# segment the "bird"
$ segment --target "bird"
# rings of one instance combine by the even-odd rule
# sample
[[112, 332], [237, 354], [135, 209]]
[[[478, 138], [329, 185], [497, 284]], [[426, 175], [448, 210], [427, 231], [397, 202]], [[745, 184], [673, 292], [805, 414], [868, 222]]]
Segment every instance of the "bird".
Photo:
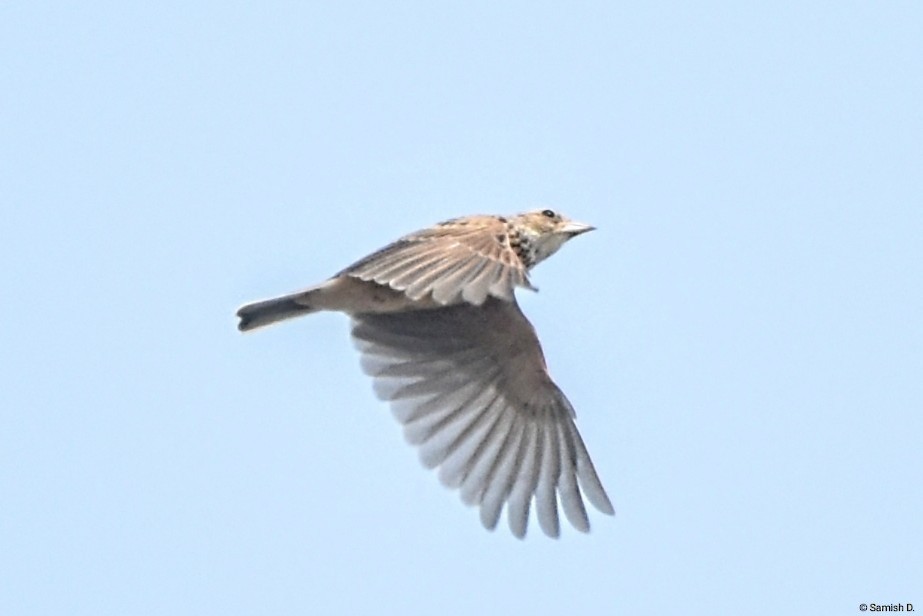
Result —
[[287, 295], [245, 305], [237, 311], [239, 329], [244, 332], [320, 311], [341, 311], [351, 318], [351, 336], [360, 353], [362, 370], [372, 377], [377, 398], [390, 402], [394, 416], [402, 425], [406, 441], [417, 447], [424, 467], [437, 470], [441, 483], [459, 491], [463, 503], [479, 508], [481, 525], [494, 531], [505, 506], [510, 532], [521, 540], [526, 535], [531, 507], [545, 536], [560, 537], [559, 504], [572, 528], [589, 533], [590, 525], [584, 498], [603, 514], [614, 515], [614, 510], [576, 426], [574, 408], [550, 376], [535, 329], [520, 309], [514, 292], [518, 287], [537, 291], [528, 278], [533, 267], [559, 250], [569, 240], [596, 228], [570, 219], [551, 209], [542, 209], [509, 216], [475, 215], [452, 219], [404, 236], [349, 266], [321, 284]]

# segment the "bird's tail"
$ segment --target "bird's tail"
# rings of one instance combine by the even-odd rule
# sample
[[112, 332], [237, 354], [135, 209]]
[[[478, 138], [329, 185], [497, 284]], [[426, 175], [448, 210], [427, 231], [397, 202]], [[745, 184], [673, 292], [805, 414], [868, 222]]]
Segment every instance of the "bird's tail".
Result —
[[240, 320], [237, 328], [241, 331], [247, 331], [265, 326], [284, 320], [316, 312], [318, 309], [311, 306], [308, 300], [310, 291], [303, 291], [294, 294], [248, 304], [240, 308], [236, 313]]

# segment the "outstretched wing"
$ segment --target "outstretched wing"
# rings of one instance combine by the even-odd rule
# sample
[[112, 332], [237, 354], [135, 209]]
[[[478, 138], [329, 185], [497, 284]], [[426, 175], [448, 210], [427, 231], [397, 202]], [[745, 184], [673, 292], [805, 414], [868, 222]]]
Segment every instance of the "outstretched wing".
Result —
[[443, 306], [465, 302], [479, 306], [490, 296], [511, 301], [516, 286], [531, 288], [526, 270], [517, 253], [519, 238], [511, 235], [505, 219], [491, 216], [473, 216], [449, 221], [404, 237], [357, 262], [339, 273], [382, 284], [403, 292], [411, 299], [417, 300], [431, 293], [434, 300]]
[[549, 537], [559, 535], [558, 501], [571, 525], [583, 532], [590, 530], [584, 496], [600, 511], [611, 515], [614, 511], [575, 425], [573, 407], [547, 373], [541, 349], [533, 328], [515, 303], [488, 298], [480, 308], [467, 304], [410, 312], [354, 315], [352, 334], [362, 353], [363, 370], [375, 378], [375, 390], [380, 398], [391, 401], [394, 414], [403, 425], [406, 439], [420, 448], [421, 459], [428, 468], [439, 467], [439, 477], [446, 486], [460, 489], [464, 503], [479, 505], [482, 525], [493, 530], [505, 503], [510, 527], [517, 538], [525, 536], [530, 506], [534, 502], [540, 527]]

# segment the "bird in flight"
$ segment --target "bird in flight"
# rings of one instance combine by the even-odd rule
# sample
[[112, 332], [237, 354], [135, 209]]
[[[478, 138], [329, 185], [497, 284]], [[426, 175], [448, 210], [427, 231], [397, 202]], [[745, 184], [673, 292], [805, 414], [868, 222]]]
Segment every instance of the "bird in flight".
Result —
[[573, 406], [550, 377], [535, 330], [520, 309], [513, 291], [518, 287], [530, 288], [529, 271], [570, 239], [595, 228], [546, 209], [510, 216], [478, 215], [453, 219], [405, 236], [349, 266], [325, 282], [296, 293], [243, 306], [237, 313], [241, 332], [322, 310], [345, 312], [352, 318], [352, 336], [362, 356], [362, 369], [373, 378], [376, 395], [390, 403], [408, 441], [419, 448], [424, 466], [439, 469], [439, 479], [448, 487], [459, 490], [464, 503], [479, 506], [481, 523], [494, 530], [505, 504], [511, 533], [524, 538], [533, 502], [540, 528], [550, 537], [559, 536], [558, 502], [571, 525], [582, 533], [590, 530], [584, 497], [603, 514], [615, 513], [576, 427]]

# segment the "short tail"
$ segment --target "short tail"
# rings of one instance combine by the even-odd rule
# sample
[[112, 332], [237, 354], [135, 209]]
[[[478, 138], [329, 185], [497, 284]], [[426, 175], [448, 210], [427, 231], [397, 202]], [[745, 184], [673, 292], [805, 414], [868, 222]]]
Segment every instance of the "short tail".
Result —
[[301, 292], [290, 295], [248, 304], [240, 308], [236, 313], [240, 320], [237, 328], [241, 331], [247, 331], [266, 326], [284, 320], [308, 314], [317, 311], [306, 303], [307, 292]]

